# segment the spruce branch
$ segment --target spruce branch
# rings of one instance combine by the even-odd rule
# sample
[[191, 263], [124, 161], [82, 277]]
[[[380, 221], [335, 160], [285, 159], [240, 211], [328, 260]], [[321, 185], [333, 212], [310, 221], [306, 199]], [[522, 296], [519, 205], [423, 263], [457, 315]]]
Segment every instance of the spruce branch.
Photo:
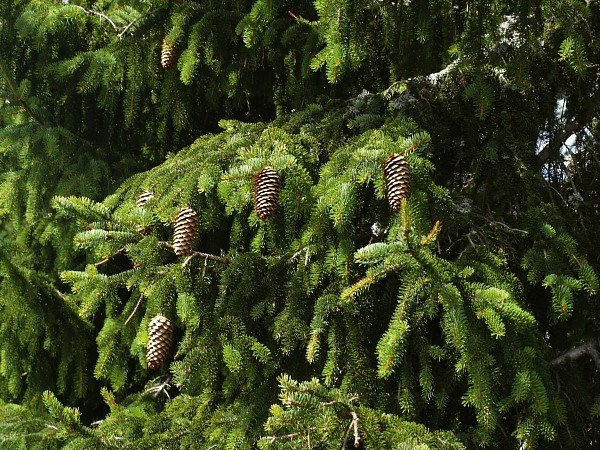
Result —
[[92, 15], [96, 15], [105, 20], [109, 23], [117, 34], [118, 39], [122, 39], [125, 34], [135, 23], [142, 19], [158, 12], [162, 8], [158, 8], [149, 11], [139, 16], [130, 22], [125, 26], [121, 28], [114, 23], [107, 15], [101, 12], [92, 9], [88, 9], [84, 7], [77, 5], [71, 5], [83, 11], [87, 14]]
[[591, 122], [597, 115], [600, 110], [600, 94], [596, 93], [588, 98], [581, 108], [573, 114], [575, 116], [567, 122], [563, 127], [556, 131], [543, 148], [537, 154], [537, 159], [540, 166], [556, 159], [560, 154], [560, 150], [566, 141], [571, 135], [582, 132]]
[[7, 71], [6, 66], [4, 62], [0, 60], [0, 71], [5, 79], [10, 90], [13, 96], [13, 100], [19, 103], [23, 108], [38, 124], [42, 125], [43, 122], [36, 113], [34, 113], [22, 97], [17, 91], [16, 84]]
[[135, 19], [123, 28], [123, 30], [116, 36], [120, 39], [122, 39], [122, 36], [138, 21], [155, 13], [159, 11], [162, 8], [156, 8], [156, 9], [148, 11]]
[[101, 12], [90, 9], [85, 8], [79, 5], [71, 5], [85, 12], [86, 14], [95, 15], [99, 16], [101, 19], [105, 19], [112, 26], [115, 31], [119, 31], [119, 29], [115, 23], [107, 16]]
[[404, 80], [400, 80], [393, 83], [386, 89], [382, 93], [383, 97], [387, 99], [391, 98], [396, 94], [405, 92], [409, 83], [426, 83], [434, 86], [438, 84], [446, 77], [451, 74], [454, 70], [458, 68], [463, 60], [462, 58], [458, 58], [450, 63], [440, 71], [433, 73], [408, 78]]
[[562, 354], [550, 361], [549, 366], [555, 366], [560, 365], [570, 361], [576, 360], [585, 355], [589, 355], [593, 360], [597, 368], [600, 370], [600, 352], [598, 348], [599, 343], [598, 338], [594, 338], [589, 341]]
[[537, 156], [538, 162], [542, 165], [548, 162], [560, 153], [559, 151], [569, 137], [580, 130], [580, 124], [576, 121], [566, 124], [562, 129], [558, 130], [555, 134], [542, 149]]

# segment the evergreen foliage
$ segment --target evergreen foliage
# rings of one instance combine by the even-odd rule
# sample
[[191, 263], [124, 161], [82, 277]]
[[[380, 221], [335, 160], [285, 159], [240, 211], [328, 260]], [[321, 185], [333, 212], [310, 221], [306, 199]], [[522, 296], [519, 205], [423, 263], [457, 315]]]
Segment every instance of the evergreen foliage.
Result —
[[[318, 0], [313, 2], [154, 0], [9, 0], [0, 6], [0, 449], [163, 449], [315, 448], [332, 449], [595, 448], [600, 410], [599, 269], [599, 129], [600, 5], [597, 1], [362, 1]], [[157, 317], [167, 324], [162, 331], [148, 325]]]

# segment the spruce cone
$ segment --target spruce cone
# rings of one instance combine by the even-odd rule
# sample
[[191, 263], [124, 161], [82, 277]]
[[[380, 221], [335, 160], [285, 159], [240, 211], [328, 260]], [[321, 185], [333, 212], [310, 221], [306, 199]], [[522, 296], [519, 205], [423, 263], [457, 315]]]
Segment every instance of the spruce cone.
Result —
[[409, 166], [407, 161], [402, 155], [396, 154], [391, 154], [386, 160], [384, 164], [384, 172], [388, 201], [390, 206], [393, 211], [398, 211], [401, 206], [402, 199], [408, 196], [410, 181]]
[[145, 192], [140, 193], [136, 202], [136, 207], [142, 207], [154, 196], [152, 192], [147, 191], [143, 191]]
[[168, 69], [174, 65], [177, 59], [178, 55], [177, 48], [172, 44], [168, 44], [166, 40], [166, 35], [163, 39], [161, 49], [161, 64], [164, 69]]
[[164, 363], [168, 355], [171, 345], [173, 330], [172, 322], [167, 318], [161, 315], [156, 315], [150, 322], [148, 326], [148, 340], [146, 357], [147, 365], [150, 370], [154, 370]]
[[258, 172], [254, 179], [254, 200], [256, 213], [259, 219], [266, 220], [274, 214], [278, 205], [278, 198], [280, 190], [280, 181], [277, 173], [272, 167], [266, 167]]
[[196, 237], [198, 222], [198, 217], [195, 211], [189, 208], [182, 208], [177, 215], [175, 223], [173, 241], [173, 248], [176, 255], [180, 256], [190, 254]]

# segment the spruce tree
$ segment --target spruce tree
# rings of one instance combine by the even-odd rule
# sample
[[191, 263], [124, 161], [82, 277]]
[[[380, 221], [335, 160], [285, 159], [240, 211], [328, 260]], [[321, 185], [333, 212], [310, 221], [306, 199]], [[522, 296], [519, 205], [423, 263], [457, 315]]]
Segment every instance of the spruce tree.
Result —
[[486, 1], [316, 1], [312, 2], [179, 0], [10, 0], [0, 4], [0, 431], [0, 448], [15, 449], [252, 449], [339, 449], [594, 448], [598, 443], [600, 350], [598, 292], [600, 207], [598, 202], [599, 130], [600, 5], [596, 0]]

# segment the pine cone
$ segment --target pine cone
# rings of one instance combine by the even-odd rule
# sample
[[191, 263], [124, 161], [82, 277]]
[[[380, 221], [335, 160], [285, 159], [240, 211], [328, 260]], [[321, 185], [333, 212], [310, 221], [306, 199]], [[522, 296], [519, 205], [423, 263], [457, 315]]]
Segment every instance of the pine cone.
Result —
[[155, 195], [151, 192], [149, 191], [145, 191], [141, 193], [140, 193], [136, 202], [136, 207], [142, 207]]
[[266, 167], [258, 172], [254, 179], [254, 200], [256, 213], [260, 220], [266, 220], [274, 214], [278, 205], [278, 198], [280, 190], [280, 181], [277, 173], [272, 167]]
[[173, 246], [175, 254], [179, 256], [186, 255], [191, 253], [194, 241], [195, 241], [198, 223], [198, 217], [195, 211], [189, 208], [182, 208], [177, 215], [175, 223], [173, 241]]
[[148, 326], [148, 340], [146, 356], [147, 365], [150, 370], [154, 370], [164, 363], [168, 355], [172, 343], [173, 327], [171, 321], [167, 318], [161, 315], [156, 315], [150, 322]]
[[408, 196], [410, 181], [409, 166], [407, 161], [402, 155], [396, 154], [391, 154], [386, 160], [384, 164], [384, 174], [385, 178], [388, 201], [392, 210], [397, 212], [401, 206], [402, 199]]
[[177, 59], [178, 55], [178, 51], [174, 44], [167, 44], [166, 35], [163, 39], [161, 49], [161, 64], [164, 69], [168, 69], [174, 65]]

